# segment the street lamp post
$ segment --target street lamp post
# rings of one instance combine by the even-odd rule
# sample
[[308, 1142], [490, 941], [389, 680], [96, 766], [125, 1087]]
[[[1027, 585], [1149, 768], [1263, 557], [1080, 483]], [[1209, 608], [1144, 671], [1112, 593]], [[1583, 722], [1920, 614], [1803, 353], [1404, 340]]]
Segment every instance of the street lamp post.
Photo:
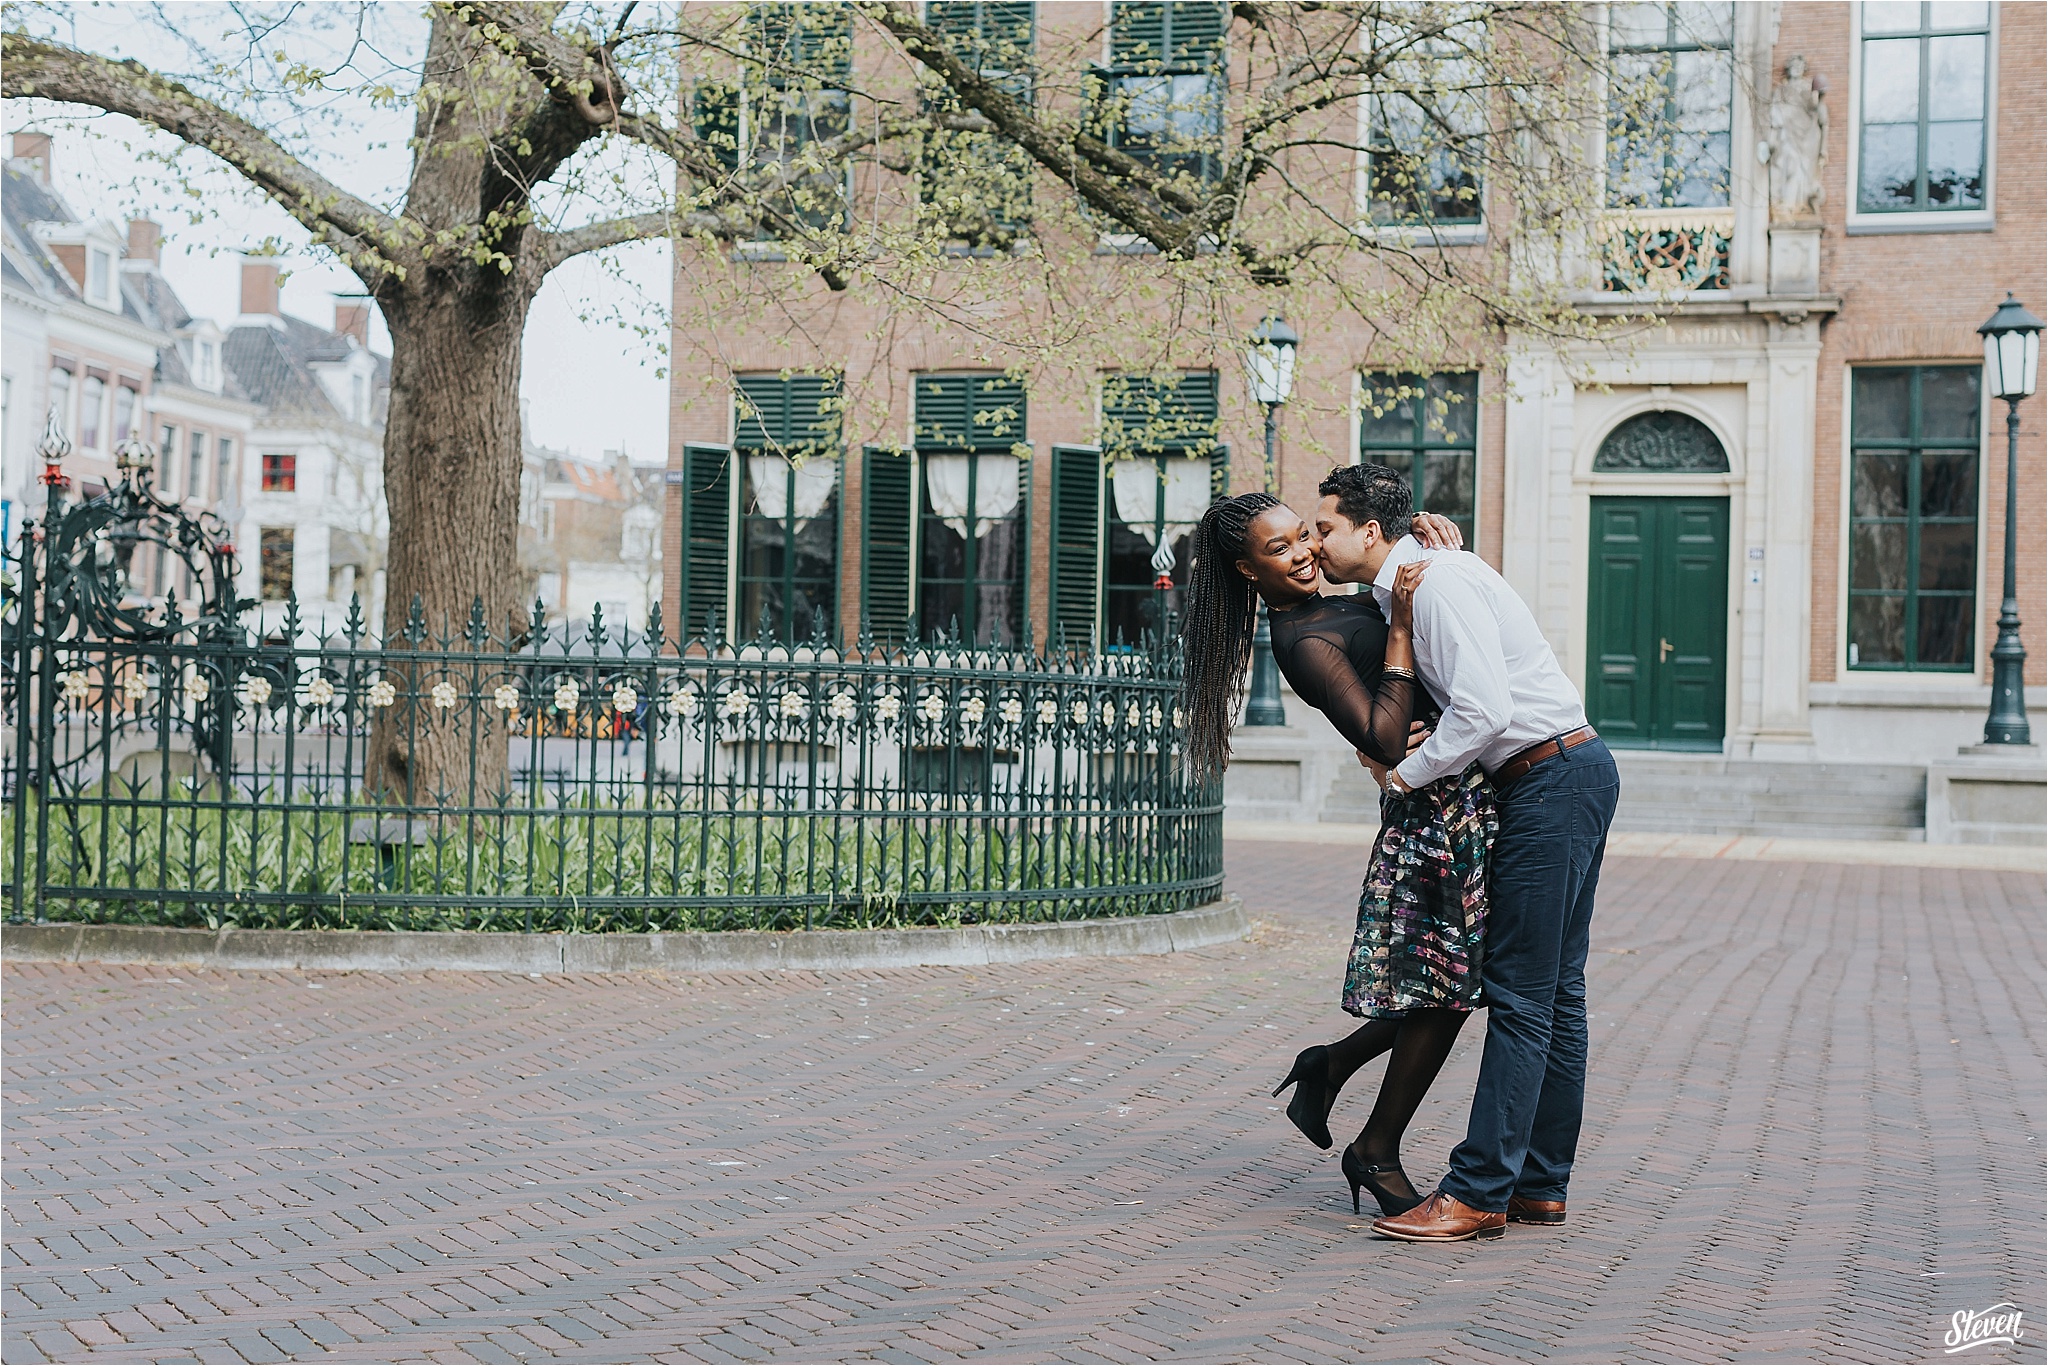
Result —
[[[1264, 490], [1276, 496], [1279, 490], [1276, 449], [1278, 411], [1291, 395], [1299, 336], [1283, 319], [1270, 315], [1251, 336], [1245, 359], [1252, 395], [1265, 411]], [[1272, 653], [1269, 617], [1263, 599], [1259, 604], [1253, 643], [1253, 670], [1245, 720], [1246, 726], [1284, 726], [1287, 720], [1280, 690], [1278, 669]]]
[[1994, 395], [2007, 401], [2008, 464], [2005, 506], [2003, 590], [1996, 641], [1992, 649], [1992, 693], [1984, 740], [1987, 745], [2029, 745], [2030, 735], [2024, 700], [2023, 670], [2025, 653], [2020, 637], [2016, 582], [2017, 449], [2020, 421], [2018, 410], [2021, 400], [2035, 391], [2043, 320], [2030, 314], [2009, 291], [2006, 298], [1978, 331], [1985, 338], [1986, 378]]

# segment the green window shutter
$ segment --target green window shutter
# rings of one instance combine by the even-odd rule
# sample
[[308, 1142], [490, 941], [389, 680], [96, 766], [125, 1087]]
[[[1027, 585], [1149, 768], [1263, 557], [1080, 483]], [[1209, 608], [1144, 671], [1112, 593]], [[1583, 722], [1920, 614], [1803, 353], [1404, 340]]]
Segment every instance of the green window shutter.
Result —
[[728, 171], [736, 171], [739, 162], [740, 116], [740, 94], [735, 86], [721, 82], [699, 81], [692, 92], [692, 119], [697, 138], [708, 146], [721, 165]]
[[970, 407], [969, 442], [976, 450], [1005, 452], [1026, 439], [1026, 398], [1022, 382], [1000, 374], [972, 377], [969, 387]]
[[1022, 383], [999, 373], [988, 375], [917, 377], [915, 388], [914, 442], [919, 450], [1005, 452], [1026, 439], [1026, 397]]
[[835, 3], [763, 3], [754, 5], [748, 14], [753, 26], [750, 45], [753, 56], [784, 69], [771, 73], [771, 80], [785, 81], [795, 74], [788, 68], [800, 68], [803, 73], [829, 85], [843, 81], [851, 74], [852, 16], [851, 7]]
[[1185, 372], [1173, 379], [1159, 380], [1144, 376], [1111, 376], [1105, 383], [1103, 399], [1103, 444], [1119, 457], [1143, 453], [1184, 453], [1192, 449], [1206, 451], [1214, 445], [1219, 427], [1218, 382], [1216, 372]]
[[915, 460], [913, 454], [869, 445], [864, 452], [862, 504], [863, 565], [861, 598], [863, 625], [882, 644], [900, 644], [907, 638], [912, 596]]
[[971, 417], [970, 376], [919, 376], [915, 382], [914, 442], [920, 450], [968, 450]]
[[1055, 445], [1052, 449], [1052, 497], [1050, 615], [1054, 641], [1063, 635], [1069, 644], [1092, 645], [1096, 634], [1102, 560], [1102, 505], [1104, 482], [1102, 451], [1095, 447]]
[[784, 376], [771, 373], [738, 375], [739, 397], [735, 417], [735, 445], [744, 450], [768, 450], [789, 457], [836, 454], [840, 442], [840, 425], [836, 402], [842, 381], [836, 376]]
[[1198, 64], [1213, 62], [1222, 50], [1227, 21], [1224, 4], [1184, 0], [1166, 3], [1119, 0], [1112, 7], [1112, 62], [1119, 65], [1166, 63], [1175, 65]]
[[1231, 471], [1231, 447], [1226, 443], [1219, 443], [1212, 450], [1210, 460], [1210, 488], [1212, 501], [1230, 497]]
[[1163, 61], [1166, 56], [1167, 4], [1154, 0], [1116, 0], [1112, 7], [1111, 61], [1123, 65]]
[[1010, 54], [1029, 54], [1035, 37], [1035, 5], [1028, 0], [933, 0], [926, 5], [925, 22], [959, 54], [984, 54], [996, 58], [996, 65], [1007, 68]]
[[679, 598], [683, 613], [683, 639], [705, 634], [714, 614], [722, 632], [730, 636], [732, 624], [727, 606], [728, 565], [731, 559], [731, 527], [732, 451], [725, 446], [686, 443], [683, 452], [680, 547], [681, 563]]
[[1168, 5], [1168, 24], [1167, 45], [1170, 61], [1213, 61], [1221, 53], [1228, 21], [1225, 5], [1218, 3], [1180, 1]]

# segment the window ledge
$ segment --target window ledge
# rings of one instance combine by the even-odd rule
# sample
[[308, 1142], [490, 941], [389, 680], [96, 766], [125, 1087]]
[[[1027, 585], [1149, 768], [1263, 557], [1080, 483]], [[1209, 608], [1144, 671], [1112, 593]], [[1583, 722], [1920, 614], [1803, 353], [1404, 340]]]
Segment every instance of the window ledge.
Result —
[[[1100, 255], [1160, 255], [1160, 249], [1148, 239], [1138, 234], [1121, 234], [1103, 233], [1098, 238], [1093, 254]], [[1217, 237], [1205, 235], [1196, 242], [1196, 254], [1207, 255], [1218, 253], [1221, 245]]]
[[[1901, 709], [1971, 710], [1976, 713], [1989, 707], [1991, 688], [1971, 673], [1898, 672], [1875, 680], [1858, 671], [1853, 671], [1853, 681], [1809, 683], [1808, 695], [1811, 706]], [[2025, 689], [2025, 705], [2032, 710], [2048, 702], [2048, 689], [2032, 684]]]
[[1480, 245], [1487, 241], [1486, 223], [1430, 224], [1379, 224], [1367, 222], [1359, 224], [1354, 230], [1361, 239], [1375, 243], [1406, 244], [1426, 243], [1442, 247]]
[[1990, 209], [1935, 212], [1853, 213], [1848, 216], [1845, 231], [1848, 236], [1990, 232], [1995, 230], [1995, 215]]

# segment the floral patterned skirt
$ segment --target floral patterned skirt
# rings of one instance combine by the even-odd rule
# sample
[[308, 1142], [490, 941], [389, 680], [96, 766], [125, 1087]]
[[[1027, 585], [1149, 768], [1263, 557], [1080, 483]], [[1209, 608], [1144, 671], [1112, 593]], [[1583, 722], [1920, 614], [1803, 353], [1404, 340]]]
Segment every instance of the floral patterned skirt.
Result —
[[1384, 792], [1382, 800], [1382, 828], [1363, 884], [1355, 936], [1343, 992], [1343, 1009], [1361, 1018], [1392, 1015], [1427, 1006], [1468, 1010], [1484, 1004], [1480, 993], [1491, 847], [1498, 829], [1493, 788], [1476, 763], [1458, 778], [1445, 778], [1411, 793]]

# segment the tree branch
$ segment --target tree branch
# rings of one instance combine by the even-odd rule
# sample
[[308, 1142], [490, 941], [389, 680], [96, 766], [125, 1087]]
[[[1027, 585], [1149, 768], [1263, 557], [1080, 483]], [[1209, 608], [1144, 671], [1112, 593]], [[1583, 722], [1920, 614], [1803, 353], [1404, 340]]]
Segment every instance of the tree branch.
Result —
[[715, 236], [729, 235], [733, 226], [715, 214], [701, 213], [689, 214], [646, 213], [599, 221], [546, 234], [544, 242], [550, 268], [574, 255], [636, 241], [666, 239], [681, 233], [708, 232]]
[[273, 138], [250, 123], [134, 61], [117, 61], [11, 32], [0, 37], [0, 93], [9, 98], [37, 98], [91, 107], [136, 118], [218, 157], [260, 188], [320, 240], [336, 249], [373, 290], [385, 275], [404, 272], [398, 261], [411, 239], [403, 221], [344, 191], [285, 151]]

